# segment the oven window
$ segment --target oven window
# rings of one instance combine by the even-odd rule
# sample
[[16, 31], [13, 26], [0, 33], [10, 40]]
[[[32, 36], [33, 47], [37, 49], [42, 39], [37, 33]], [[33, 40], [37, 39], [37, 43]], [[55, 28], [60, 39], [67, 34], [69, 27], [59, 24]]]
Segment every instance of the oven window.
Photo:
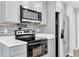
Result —
[[39, 57], [44, 55], [47, 54], [48, 50], [47, 45], [47, 40], [43, 41], [44, 40], [39, 40], [37, 41], [31, 41], [33, 42], [30, 41], [27, 46], [28, 47], [27, 52], [27, 56], [30, 57]]
[[32, 51], [33, 53], [33, 57], [38, 56], [42, 53], [42, 47], [40, 46], [32, 49], [34, 50]]

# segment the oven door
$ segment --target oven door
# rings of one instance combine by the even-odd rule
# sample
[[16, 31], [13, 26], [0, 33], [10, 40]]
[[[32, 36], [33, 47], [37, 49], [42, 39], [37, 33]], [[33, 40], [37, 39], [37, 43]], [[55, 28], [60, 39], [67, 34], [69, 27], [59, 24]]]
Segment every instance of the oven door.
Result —
[[27, 56], [30, 57], [39, 57], [44, 55], [47, 54], [48, 50], [47, 45], [47, 40], [36, 40], [38, 41], [33, 41], [28, 43], [27, 50]]

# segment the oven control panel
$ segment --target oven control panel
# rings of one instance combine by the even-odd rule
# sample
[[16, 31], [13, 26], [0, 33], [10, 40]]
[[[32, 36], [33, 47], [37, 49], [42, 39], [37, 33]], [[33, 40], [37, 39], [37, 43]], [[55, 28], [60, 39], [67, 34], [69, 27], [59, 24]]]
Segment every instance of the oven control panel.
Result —
[[35, 34], [35, 30], [17, 30], [15, 31], [16, 35], [28, 34]]

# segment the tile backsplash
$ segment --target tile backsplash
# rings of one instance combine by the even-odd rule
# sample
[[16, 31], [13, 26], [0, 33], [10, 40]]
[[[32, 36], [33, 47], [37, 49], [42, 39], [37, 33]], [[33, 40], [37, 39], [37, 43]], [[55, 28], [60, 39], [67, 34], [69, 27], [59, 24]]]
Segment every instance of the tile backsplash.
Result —
[[[18, 26], [14, 25], [16, 26], [0, 26], [0, 36], [10, 36], [15, 35], [15, 30], [16, 30], [20, 27]], [[34, 29], [36, 33], [47, 33], [45, 31], [41, 29], [41, 27], [45, 28], [42, 26], [40, 26], [40, 24], [28, 23], [27, 22], [27, 26], [23, 28], [29, 28]]]
[[10, 36], [15, 35], [15, 30], [17, 30], [19, 28], [15, 26], [9, 27], [2, 26], [4, 27], [0, 27], [0, 36]]
[[35, 29], [36, 33], [43, 33], [42, 29], [40, 28], [43, 27], [39, 25], [41, 24], [39, 24], [27, 23], [27, 28], [30, 28]]

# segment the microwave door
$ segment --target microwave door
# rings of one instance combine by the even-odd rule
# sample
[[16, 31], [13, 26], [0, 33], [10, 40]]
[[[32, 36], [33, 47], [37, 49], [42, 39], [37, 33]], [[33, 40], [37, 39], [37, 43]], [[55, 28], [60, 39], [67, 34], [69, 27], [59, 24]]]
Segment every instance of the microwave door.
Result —
[[30, 22], [38, 22], [42, 21], [42, 13], [37, 11], [25, 8], [21, 5], [20, 8], [20, 21], [21, 23]]
[[38, 13], [33, 12], [26, 10], [24, 10], [23, 13], [23, 18], [25, 19], [32, 20], [36, 20], [37, 22], [38, 18]]

